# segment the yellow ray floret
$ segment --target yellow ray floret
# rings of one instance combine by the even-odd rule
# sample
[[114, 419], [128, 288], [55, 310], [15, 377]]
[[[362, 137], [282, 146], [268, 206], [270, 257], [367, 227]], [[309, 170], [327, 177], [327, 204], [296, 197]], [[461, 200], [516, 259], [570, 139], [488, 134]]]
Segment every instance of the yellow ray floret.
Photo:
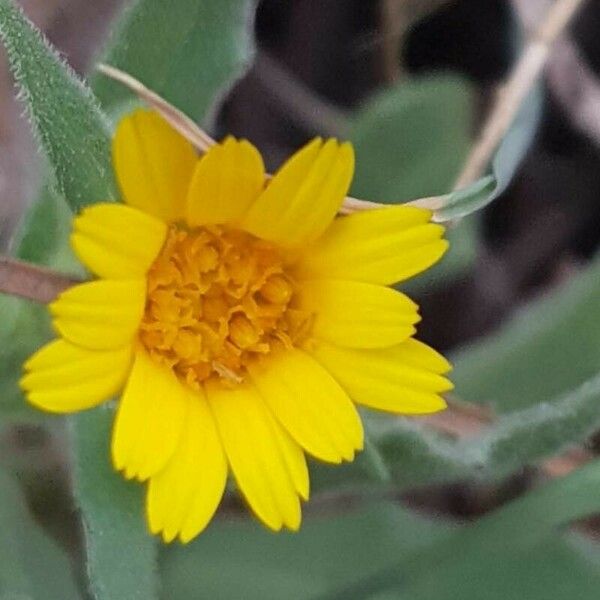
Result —
[[71, 244], [76, 254], [89, 270], [100, 277], [111, 279], [135, 279], [144, 277], [163, 245], [167, 232], [167, 225], [162, 221], [138, 210], [117, 204], [99, 203], [83, 210], [81, 214], [74, 219]]
[[289, 159], [270, 180], [259, 152], [249, 141], [228, 138], [199, 157], [190, 144], [151, 111], [136, 111], [119, 123], [113, 145], [114, 166], [125, 204], [96, 203], [75, 217], [71, 242], [82, 263], [98, 278], [63, 292], [49, 308], [59, 336], [27, 360], [21, 385], [33, 405], [47, 411], [65, 413], [91, 408], [119, 393], [110, 453], [116, 470], [147, 485], [146, 509], [150, 531], [166, 540], [190, 541], [209, 524], [223, 495], [229, 473], [253, 514], [272, 530], [299, 529], [302, 502], [309, 498], [310, 486], [306, 455], [334, 464], [352, 460], [364, 443], [363, 425], [355, 404], [399, 414], [428, 414], [446, 407], [442, 394], [453, 387], [446, 376], [451, 367], [441, 355], [413, 338], [419, 318], [417, 305], [404, 294], [389, 287], [433, 265], [447, 249], [442, 226], [430, 223], [431, 212], [401, 205], [336, 219], [354, 173], [354, 154], [350, 144], [316, 138]]
[[240, 221], [263, 189], [265, 184], [265, 169], [261, 155], [255, 147], [245, 140], [239, 141], [230, 137], [222, 144], [217, 145], [210, 149], [196, 167], [188, 192], [186, 209], [189, 226], [216, 224], [235, 223]]
[[172, 222], [183, 218], [186, 210], [185, 205], [191, 177], [197, 162], [197, 156], [192, 146], [176, 132], [155, 112], [139, 110], [119, 123], [113, 145], [113, 160], [117, 177], [126, 203], [167, 222]]
[[178, 535], [184, 543], [195, 537], [206, 527], [216, 510], [224, 492], [227, 475], [227, 463], [224, 451], [216, 429], [216, 424], [203, 394], [189, 398], [188, 412], [177, 447], [168, 464], [163, 470], [150, 480], [147, 498], [147, 507], [150, 529], [155, 534], [161, 533], [165, 541], [170, 542]]

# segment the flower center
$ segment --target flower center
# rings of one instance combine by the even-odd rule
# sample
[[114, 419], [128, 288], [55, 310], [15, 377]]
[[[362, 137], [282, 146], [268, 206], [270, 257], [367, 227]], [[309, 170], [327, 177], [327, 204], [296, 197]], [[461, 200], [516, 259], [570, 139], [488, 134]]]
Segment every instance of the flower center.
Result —
[[181, 380], [197, 390], [208, 378], [215, 378], [231, 383], [241, 382], [250, 362], [268, 354], [278, 347], [293, 347], [305, 340], [310, 330], [312, 315], [296, 308], [296, 285], [276, 247], [245, 232], [220, 226], [206, 226], [191, 230], [172, 225], [162, 250], [149, 271], [147, 302], [139, 336], [141, 342], [154, 360], [170, 367]]

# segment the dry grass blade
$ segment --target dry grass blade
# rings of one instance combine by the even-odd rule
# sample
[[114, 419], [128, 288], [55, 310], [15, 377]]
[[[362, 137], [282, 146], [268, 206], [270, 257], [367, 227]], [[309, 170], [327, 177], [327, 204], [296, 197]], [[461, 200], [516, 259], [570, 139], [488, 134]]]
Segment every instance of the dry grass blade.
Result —
[[178, 109], [130, 75], [114, 67], [104, 64], [100, 64], [96, 67], [100, 72], [124, 85], [134, 92], [138, 97], [155, 110], [176, 130], [202, 152], [206, 152], [216, 142], [193, 121]]
[[455, 184], [457, 190], [464, 188], [476, 181], [485, 171], [494, 153], [513, 122], [518, 111], [546, 64], [553, 45], [585, 0], [556, 0], [548, 10], [545, 16], [533, 31], [523, 53], [514, 68], [508, 80], [499, 93], [498, 98], [483, 127], [479, 139], [473, 148]]

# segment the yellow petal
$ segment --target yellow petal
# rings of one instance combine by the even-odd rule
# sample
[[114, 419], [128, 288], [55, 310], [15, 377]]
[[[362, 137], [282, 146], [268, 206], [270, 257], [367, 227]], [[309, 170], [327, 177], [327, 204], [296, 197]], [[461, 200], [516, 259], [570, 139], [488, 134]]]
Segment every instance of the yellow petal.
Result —
[[246, 140], [239, 141], [229, 137], [223, 143], [212, 147], [200, 161], [195, 169], [187, 199], [187, 221], [190, 226], [238, 222], [257, 198], [265, 184], [265, 170], [261, 155], [255, 147]]
[[273, 530], [279, 530], [283, 526], [296, 531], [301, 521], [300, 502], [294, 484], [289, 472], [286, 457], [281, 449], [276, 424], [256, 390], [248, 385], [238, 385], [230, 390], [218, 384], [207, 386], [207, 395], [227, 457], [239, 489], [258, 518]]
[[300, 446], [279, 423], [275, 422], [274, 427], [277, 433], [277, 440], [279, 444], [280, 450], [284, 459], [290, 476], [297, 492], [303, 500], [308, 500], [310, 491], [309, 473], [304, 452]]
[[306, 255], [301, 266], [302, 276], [308, 278], [324, 277], [360, 281], [388, 285], [404, 280], [430, 267], [443, 255], [448, 246], [447, 241], [442, 239], [445, 227], [427, 222], [431, 216], [430, 211], [408, 206], [395, 206], [378, 210], [366, 211], [337, 219]]
[[452, 367], [448, 360], [435, 350], [429, 346], [422, 342], [413, 338], [411, 338], [394, 348], [394, 353], [398, 361], [400, 361], [412, 366], [430, 371], [439, 374], [445, 374], [451, 371]]
[[242, 222], [242, 228], [261, 238], [275, 242], [285, 247], [295, 247], [302, 246], [318, 238], [332, 222], [348, 191], [354, 171], [354, 155], [352, 146], [348, 143], [339, 144], [336, 140], [330, 139], [325, 142], [318, 137], [289, 159], [278, 172], [258, 199], [251, 207]]
[[282, 352], [261, 364], [256, 364], [251, 367], [251, 376], [257, 388], [277, 419], [285, 428], [296, 442], [310, 454], [324, 461], [335, 463], [353, 459], [355, 451], [363, 448], [363, 431], [359, 415], [345, 392], [321, 365], [303, 351], [294, 349]]
[[163, 468], [172, 455], [179, 441], [188, 409], [188, 394], [183, 386], [168, 368], [158, 364], [141, 349], [136, 352], [135, 359], [131, 373], [120, 401], [115, 421], [112, 440], [112, 457], [115, 468], [124, 472], [125, 477], [143, 481]]
[[302, 308], [312, 312], [316, 315], [312, 334], [317, 338], [343, 346], [361, 348], [372, 348], [392, 346], [403, 341], [415, 333], [414, 325], [420, 320], [417, 305], [405, 295], [395, 290], [382, 286], [359, 282], [321, 279], [302, 282], [300, 297]]
[[197, 536], [208, 524], [215, 512], [224, 492], [227, 475], [227, 462], [214, 420], [202, 392], [190, 392], [188, 413], [177, 448], [166, 467], [150, 479], [147, 495], [147, 513], [151, 531], [155, 534], [161, 533], [165, 542], [171, 542], [177, 535], [184, 544]]
[[140, 323], [144, 309], [146, 293], [146, 282], [141, 280], [104, 280], [94, 281], [74, 286], [61, 294], [49, 307], [54, 318], [53, 323], [57, 331], [66, 339], [85, 348], [100, 350], [118, 348], [131, 343]]
[[88, 207], [74, 219], [74, 231], [71, 237], [71, 244], [78, 257], [92, 272], [101, 277], [111, 279], [130, 279], [143, 277], [161, 249], [165, 239], [167, 228], [164, 222], [137, 209], [120, 204], [110, 204], [102, 203]]
[[49, 343], [36, 352], [24, 365], [26, 373], [19, 383], [26, 392], [29, 402], [38, 408], [51, 412], [62, 413], [74, 412], [92, 407], [108, 399], [121, 389], [131, 366], [132, 347], [128, 347], [109, 351], [99, 351], [87, 350], [60, 339]]
[[321, 342], [315, 344], [311, 351], [313, 355], [337, 380], [352, 398], [356, 402], [372, 408], [403, 414], [423, 414], [436, 412], [445, 408], [446, 404], [440, 394], [453, 388], [449, 380], [437, 373], [422, 366], [426, 350], [413, 344], [414, 340], [409, 340], [397, 346], [383, 349], [369, 350], [341, 348]]
[[118, 181], [127, 203], [163, 220], [169, 222], [184, 218], [186, 197], [192, 174], [198, 159], [192, 145], [166, 123], [157, 113], [142, 108], [121, 119], [113, 143], [113, 160]]

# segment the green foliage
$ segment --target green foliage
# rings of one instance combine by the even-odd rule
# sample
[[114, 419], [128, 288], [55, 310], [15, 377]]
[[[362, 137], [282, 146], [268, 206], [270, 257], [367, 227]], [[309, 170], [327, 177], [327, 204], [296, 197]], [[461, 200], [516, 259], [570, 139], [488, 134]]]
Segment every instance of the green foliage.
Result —
[[600, 374], [579, 388], [552, 402], [544, 402], [506, 415], [495, 424], [491, 431], [470, 445], [472, 454], [480, 455], [487, 472], [496, 475], [505, 475], [523, 466], [544, 458], [557, 454], [573, 444], [585, 441], [600, 425]]
[[402, 557], [421, 547], [438, 540], [446, 531], [447, 527], [429, 522], [391, 504], [379, 503], [363, 511], [335, 517], [325, 515], [306, 518], [301, 530], [296, 534], [285, 533], [274, 535], [252, 522], [216, 522], [196, 541], [188, 547], [171, 546], [163, 549], [161, 563], [164, 599], [179, 600], [193, 598], [201, 591], [202, 597], [211, 598], [258, 600], [281, 598], [288, 600], [306, 600], [350, 582], [358, 581], [394, 564]]
[[154, 568], [156, 551], [155, 540], [148, 534], [141, 508], [144, 504], [142, 487], [138, 484], [125, 482], [121, 475], [115, 472], [110, 462], [110, 442], [113, 411], [108, 407], [103, 407], [71, 417], [74, 445], [76, 498], [82, 511], [87, 549], [88, 571], [95, 600], [152, 600], [157, 598], [157, 582]]
[[573, 444], [581, 443], [600, 426], [600, 374], [579, 387], [551, 401], [538, 403], [503, 416], [479, 436], [461, 441], [454, 441], [433, 432], [411, 420], [373, 414], [366, 417], [372, 447], [377, 453], [377, 469], [387, 475], [387, 479], [374, 477], [372, 464], [363, 458], [338, 475], [339, 481], [317, 469], [316, 489], [325, 489], [342, 481], [359, 489], [364, 486], [377, 487], [383, 483], [399, 489], [466, 478], [499, 478], [542, 459], [556, 455]]
[[[179, 0], [175, 2], [160, 0], [138, 0], [126, 9], [101, 60], [130, 74], [195, 119], [200, 120], [206, 118], [207, 112], [223, 89], [239, 76], [248, 63], [251, 51], [249, 36], [252, 0], [223, 0], [216, 3], [211, 0]], [[94, 79], [93, 88], [107, 110], [130, 98], [130, 93], [121, 85], [99, 75]]]
[[12, 0], [0, 0], [0, 37], [7, 51], [10, 67], [20, 91], [20, 97], [26, 106], [32, 126], [41, 147], [47, 155], [59, 190], [74, 210], [92, 202], [115, 198], [110, 155], [109, 137], [104, 118], [90, 92], [47, 43], [40, 33], [14, 4]]
[[398, 203], [425, 196], [441, 195], [449, 190], [469, 150], [471, 123], [471, 89], [463, 79], [448, 75], [414, 79], [378, 94], [363, 106], [352, 119], [349, 139], [354, 143], [356, 154], [356, 170], [352, 192], [359, 197], [379, 202]]
[[[377, 503], [366, 509], [339, 516], [315, 515], [306, 521], [299, 533], [273, 535], [251, 522], [215, 522], [207, 532], [189, 547], [165, 547], [160, 560], [164, 597], [175, 600], [193, 597], [199, 590], [209, 598], [243, 598], [247, 600], [268, 598], [356, 600], [410, 598], [443, 600], [525, 598], [533, 600], [569, 600], [573, 597], [589, 600], [595, 599], [600, 578], [592, 563], [571, 541], [556, 534], [554, 528], [570, 518], [570, 513], [557, 517], [558, 510], [533, 534], [530, 545], [526, 534], [521, 534], [511, 545], [510, 534], [520, 528], [526, 531], [532, 509], [541, 509], [554, 500], [556, 492], [537, 496], [534, 505], [511, 505], [509, 512], [500, 512], [463, 531], [439, 521], [432, 522], [391, 504]], [[506, 527], [509, 536], [497, 532]], [[395, 588], [387, 594], [380, 590]], [[496, 536], [490, 541], [491, 529]]]
[[[385, 598], [380, 593], [395, 590], [394, 598], [399, 594], [412, 600], [431, 599], [442, 600], [469, 597], [496, 598], [510, 590], [508, 597], [547, 598], [596, 598], [599, 576], [589, 566], [578, 561], [576, 572], [565, 570], [563, 561], [574, 566], [575, 562], [564, 545], [552, 547], [555, 533], [562, 526], [600, 510], [600, 497], [597, 492], [600, 484], [600, 462], [596, 461], [566, 477], [555, 481], [526, 495], [472, 524], [446, 536], [424, 549], [419, 549], [411, 555], [363, 583], [327, 598], [333, 600], [364, 600], [368, 598]], [[547, 553], [560, 573], [551, 578], [552, 585], [542, 588], [540, 596], [532, 596], [519, 591], [519, 582], [509, 574], [508, 567], [522, 575], [528, 590], [535, 582], [539, 586], [540, 571], [545, 574], [552, 573], [551, 565], [539, 560]], [[593, 581], [584, 588], [580, 579], [582, 572]], [[499, 590], [489, 586], [494, 581], [505, 588]], [[487, 574], [491, 571], [495, 579], [488, 580]], [[531, 566], [537, 567], [534, 578]], [[472, 588], [464, 587], [470, 580]]]
[[479, 454], [469, 452], [467, 448], [463, 448], [458, 443], [421, 426], [418, 419], [407, 419], [374, 413], [367, 420], [371, 437], [378, 449], [395, 487], [402, 489], [413, 486], [458, 479], [465, 476], [474, 474], [482, 467]]
[[454, 357], [455, 369], [453, 375], [458, 395], [465, 400], [490, 405], [497, 411], [504, 412], [546, 401], [574, 389], [598, 373], [600, 365], [600, 323], [597, 318], [598, 300], [600, 292], [600, 262], [596, 261], [587, 270], [571, 279], [564, 287], [553, 294], [531, 303], [497, 333], [477, 343]]
[[10, 475], [0, 469], [0, 599], [5, 600], [76, 600], [80, 598], [74, 579], [69, 561], [60, 547], [49, 539], [28, 511], [25, 499], [17, 484]]
[[19, 231], [19, 236], [16, 242], [16, 254], [20, 259], [76, 275], [82, 275], [84, 270], [71, 251], [69, 244], [72, 214], [64, 198], [50, 187], [46, 186], [42, 190], [37, 201], [30, 208]]

